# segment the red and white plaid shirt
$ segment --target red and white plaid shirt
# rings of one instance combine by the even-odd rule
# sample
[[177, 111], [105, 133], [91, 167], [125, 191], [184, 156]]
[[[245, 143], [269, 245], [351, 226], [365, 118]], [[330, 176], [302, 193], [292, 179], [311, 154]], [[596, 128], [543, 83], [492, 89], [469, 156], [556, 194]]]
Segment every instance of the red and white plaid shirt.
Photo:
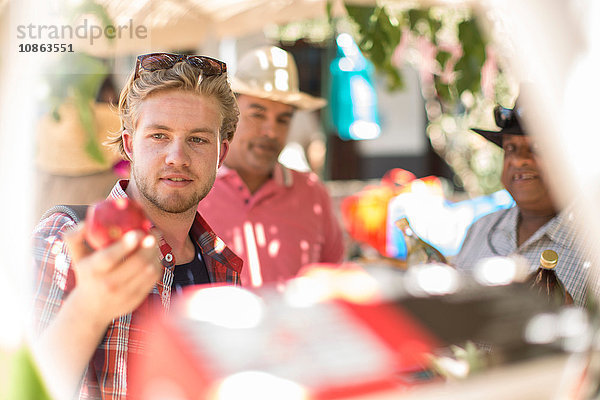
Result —
[[[129, 354], [140, 353], [144, 344], [139, 340], [140, 334], [139, 318], [149, 300], [159, 298], [165, 310], [169, 309], [175, 261], [169, 245], [162, 238], [159, 243], [164, 271], [161, 282], [157, 283], [145, 303], [132, 313], [115, 318], [108, 327], [106, 334], [97, 349], [83, 376], [79, 398], [84, 399], [125, 399], [127, 392], [128, 366]], [[35, 267], [34, 298], [35, 334], [39, 335], [50, 323], [75, 285], [75, 278], [70, 258], [62, 235], [77, 224], [65, 213], [56, 213], [41, 221], [35, 229], [33, 243]], [[201, 216], [197, 213], [190, 232], [200, 248], [210, 279], [212, 283], [228, 283], [239, 285], [242, 262], [215, 234]], [[110, 194], [109, 198], [127, 197], [125, 190], [129, 181], [123, 180], [116, 184]]]

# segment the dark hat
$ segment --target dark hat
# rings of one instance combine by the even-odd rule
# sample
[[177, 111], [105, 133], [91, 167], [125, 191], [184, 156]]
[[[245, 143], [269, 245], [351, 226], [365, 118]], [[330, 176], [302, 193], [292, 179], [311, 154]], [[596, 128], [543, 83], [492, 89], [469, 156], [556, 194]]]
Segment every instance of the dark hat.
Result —
[[519, 105], [518, 99], [514, 109], [505, 108], [501, 106], [496, 106], [494, 109], [494, 117], [496, 125], [502, 130], [498, 131], [492, 131], [473, 128], [470, 130], [474, 131], [500, 147], [502, 147], [502, 138], [504, 134], [519, 135], [524, 135], [526, 134], [521, 125], [522, 109]]

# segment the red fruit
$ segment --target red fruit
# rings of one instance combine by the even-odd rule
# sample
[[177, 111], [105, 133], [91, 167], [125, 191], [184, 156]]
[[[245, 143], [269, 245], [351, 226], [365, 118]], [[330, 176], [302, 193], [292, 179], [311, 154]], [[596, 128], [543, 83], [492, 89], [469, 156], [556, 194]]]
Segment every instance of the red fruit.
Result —
[[96, 250], [101, 249], [120, 239], [127, 232], [133, 230], [141, 230], [149, 234], [152, 225], [141, 206], [133, 200], [128, 198], [118, 198], [114, 199], [109, 199], [98, 203], [88, 209], [85, 224], [85, 238], [89, 245]]

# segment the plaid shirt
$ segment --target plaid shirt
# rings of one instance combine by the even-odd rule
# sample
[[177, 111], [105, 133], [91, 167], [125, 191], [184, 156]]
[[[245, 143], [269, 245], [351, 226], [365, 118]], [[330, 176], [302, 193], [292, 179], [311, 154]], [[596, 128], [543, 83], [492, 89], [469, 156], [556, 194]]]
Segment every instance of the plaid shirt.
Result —
[[573, 298], [576, 305], [582, 305], [586, 303], [587, 279], [594, 258], [584, 245], [583, 238], [575, 229], [572, 212], [568, 209], [560, 213], [535, 232], [531, 237], [517, 248], [517, 226], [519, 211], [518, 207], [514, 207], [507, 210], [501, 210], [483, 217], [474, 223], [469, 230], [462, 247], [454, 262], [458, 269], [471, 271], [478, 260], [488, 257], [518, 254], [524, 257], [530, 263], [530, 272], [535, 271], [539, 266], [540, 254], [547, 249], [552, 249], [558, 254], [557, 275]]
[[[162, 279], [155, 287], [145, 303], [133, 312], [114, 319], [108, 327], [107, 331], [85, 372], [80, 389], [79, 399], [125, 399], [127, 391], [127, 365], [130, 353], [140, 353], [143, 345], [139, 338], [141, 331], [138, 325], [139, 318], [152, 298], [159, 298], [165, 310], [169, 309], [175, 261], [169, 245], [162, 238], [159, 243], [164, 271]], [[35, 334], [38, 335], [48, 326], [75, 285], [75, 278], [67, 248], [63, 240], [63, 234], [74, 227], [75, 223], [66, 213], [55, 213], [39, 223], [34, 232], [34, 258], [36, 267], [34, 289]], [[218, 238], [200, 215], [197, 212], [190, 232], [200, 248], [211, 282], [240, 284], [239, 276], [243, 262]], [[110, 198], [127, 197], [125, 191], [128, 181], [119, 181], [109, 195]]]

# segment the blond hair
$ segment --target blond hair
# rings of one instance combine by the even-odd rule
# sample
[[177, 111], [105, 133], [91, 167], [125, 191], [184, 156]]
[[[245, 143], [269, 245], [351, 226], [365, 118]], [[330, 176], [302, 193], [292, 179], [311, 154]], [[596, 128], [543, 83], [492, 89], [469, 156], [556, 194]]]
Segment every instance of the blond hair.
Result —
[[219, 132], [221, 139], [232, 140], [238, 123], [239, 111], [235, 97], [227, 80], [227, 74], [205, 76], [200, 69], [194, 67], [185, 62], [179, 62], [171, 68], [154, 71], [140, 71], [138, 78], [134, 80], [134, 71], [129, 78], [127, 83], [121, 92], [118, 107], [118, 111], [121, 121], [121, 130], [109, 139], [106, 144], [122, 155], [125, 159], [129, 159], [123, 147], [122, 133], [126, 130], [133, 133], [139, 116], [139, 110], [142, 103], [149, 96], [160, 91], [177, 89], [215, 98], [220, 106], [220, 114], [222, 118], [222, 122]]

